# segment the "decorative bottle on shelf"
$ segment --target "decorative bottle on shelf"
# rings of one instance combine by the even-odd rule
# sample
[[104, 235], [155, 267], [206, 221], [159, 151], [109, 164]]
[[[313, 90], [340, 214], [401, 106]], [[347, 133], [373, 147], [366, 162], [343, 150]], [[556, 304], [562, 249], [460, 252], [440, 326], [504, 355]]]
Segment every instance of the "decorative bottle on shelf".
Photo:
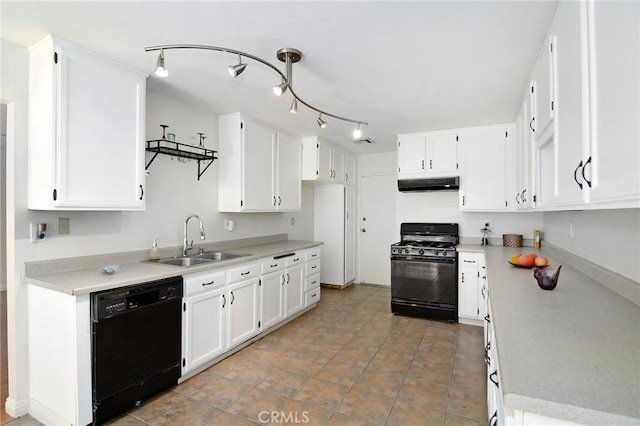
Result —
[[534, 245], [535, 249], [540, 249], [541, 247], [541, 231], [539, 230], [535, 230], [534, 233]]
[[157, 248], [157, 238], [154, 238], [152, 247], [149, 254], [149, 261], [154, 262], [158, 262], [160, 259], [158, 246]]

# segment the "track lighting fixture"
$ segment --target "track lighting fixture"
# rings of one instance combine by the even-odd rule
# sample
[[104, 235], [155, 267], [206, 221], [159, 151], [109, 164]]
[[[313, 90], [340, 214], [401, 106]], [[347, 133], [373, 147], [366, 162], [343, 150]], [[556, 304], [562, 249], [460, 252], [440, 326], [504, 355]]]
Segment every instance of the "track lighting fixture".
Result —
[[325, 122], [322, 118], [322, 114], [321, 113], [317, 119], [317, 122], [320, 128], [325, 129], [327, 125], [326, 120]]
[[234, 78], [241, 74], [245, 69], [247, 64], [242, 62], [243, 57], [256, 61], [270, 68], [281, 77], [281, 83], [273, 87], [274, 94], [280, 96], [289, 90], [293, 96], [293, 100], [289, 111], [295, 114], [298, 110], [298, 102], [310, 109], [318, 113], [317, 124], [322, 128], [327, 127], [327, 122], [323, 119], [323, 115], [342, 121], [356, 124], [357, 126], [353, 133], [354, 138], [359, 138], [361, 135], [360, 125], [366, 125], [369, 123], [362, 121], [348, 118], [329, 113], [313, 106], [305, 101], [296, 94], [293, 88], [292, 68], [292, 64], [300, 61], [302, 57], [302, 52], [297, 49], [289, 47], [282, 48], [277, 50], [276, 55], [278, 60], [285, 63], [286, 67], [285, 74], [278, 67], [263, 59], [245, 52], [223, 47], [205, 45], [185, 44], [176, 44], [172, 45], [167, 45], [146, 47], [144, 51], [160, 51], [156, 65], [155, 74], [160, 77], [168, 77], [168, 71], [165, 65], [164, 50], [177, 49], [190, 49], [209, 50], [230, 53], [238, 56], [238, 64], [228, 66], [229, 73]]
[[238, 54], [238, 59], [239, 63], [235, 65], [232, 65], [228, 66], [229, 74], [230, 72], [231, 77], [235, 78], [242, 73], [245, 69], [247, 65], [248, 64], [242, 63], [242, 58], [240, 54]]
[[163, 48], [158, 57], [155, 71], [153, 72], [159, 77], [163, 77], [163, 78], [168, 76], [168, 71], [165, 66], [164, 52]]
[[287, 82], [283, 80], [284, 81], [280, 84], [273, 87], [273, 91], [276, 96], [280, 96], [285, 93], [288, 87], [288, 83]]
[[360, 128], [360, 124], [362, 123], [358, 123], [357, 127], [353, 132], [353, 137], [354, 139], [358, 139], [362, 136], [362, 132]]

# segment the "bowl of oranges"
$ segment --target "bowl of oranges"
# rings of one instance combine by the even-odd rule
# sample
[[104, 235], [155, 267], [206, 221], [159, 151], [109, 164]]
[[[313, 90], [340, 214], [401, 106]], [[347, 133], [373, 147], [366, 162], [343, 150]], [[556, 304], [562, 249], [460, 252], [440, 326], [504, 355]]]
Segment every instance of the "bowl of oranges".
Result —
[[547, 258], [543, 256], [540, 256], [535, 253], [531, 253], [529, 254], [515, 254], [509, 259], [508, 263], [516, 267], [518, 267], [530, 269], [534, 267], [543, 268], [549, 266], [549, 262]]

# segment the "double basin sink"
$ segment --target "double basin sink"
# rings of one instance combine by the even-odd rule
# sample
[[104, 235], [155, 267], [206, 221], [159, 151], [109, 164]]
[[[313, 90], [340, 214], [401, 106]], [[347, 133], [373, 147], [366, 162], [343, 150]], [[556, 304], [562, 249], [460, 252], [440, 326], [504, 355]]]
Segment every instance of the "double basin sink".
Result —
[[249, 256], [249, 254], [241, 253], [235, 253], [212, 251], [204, 252], [196, 255], [167, 258], [159, 260], [157, 263], [174, 265], [178, 266], [187, 267], [203, 264], [228, 260], [240, 257]]

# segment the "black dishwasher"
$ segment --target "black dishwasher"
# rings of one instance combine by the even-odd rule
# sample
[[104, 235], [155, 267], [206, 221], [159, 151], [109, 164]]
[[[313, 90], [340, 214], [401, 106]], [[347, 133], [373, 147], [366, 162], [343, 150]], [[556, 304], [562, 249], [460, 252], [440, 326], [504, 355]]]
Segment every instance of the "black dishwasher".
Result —
[[183, 280], [181, 276], [91, 294], [92, 346], [92, 380], [93, 420], [94, 424], [100, 423], [127, 409], [139, 404], [148, 397], [175, 384], [180, 376]]

